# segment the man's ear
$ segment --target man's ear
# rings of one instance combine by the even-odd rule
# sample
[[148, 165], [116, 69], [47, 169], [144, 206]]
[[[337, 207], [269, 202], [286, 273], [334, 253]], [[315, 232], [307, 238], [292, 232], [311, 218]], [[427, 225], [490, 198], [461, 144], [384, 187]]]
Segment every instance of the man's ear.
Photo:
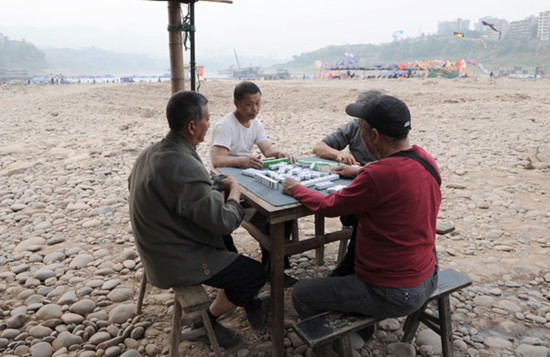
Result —
[[379, 131], [375, 128], [372, 128], [371, 130], [372, 140], [373, 144], [374, 144], [378, 145], [380, 140], [380, 135]]
[[239, 106], [239, 100], [235, 99], [234, 99], [234, 104], [236, 108]]
[[192, 120], [190, 120], [187, 124], [187, 132], [192, 135], [194, 135], [196, 128], [196, 122]]

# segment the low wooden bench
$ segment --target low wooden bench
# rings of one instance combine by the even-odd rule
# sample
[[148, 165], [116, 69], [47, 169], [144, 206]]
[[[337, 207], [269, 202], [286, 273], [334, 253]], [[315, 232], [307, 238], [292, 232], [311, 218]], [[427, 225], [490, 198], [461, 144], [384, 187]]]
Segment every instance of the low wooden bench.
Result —
[[[438, 287], [420, 310], [407, 316], [404, 326], [403, 342], [411, 342], [415, 335], [420, 322], [421, 322], [441, 336], [443, 356], [450, 357], [454, 355], [452, 332], [450, 301], [450, 294], [472, 284], [471, 280], [466, 276], [452, 269], [446, 269], [438, 272]], [[343, 356], [353, 356], [349, 340], [349, 334], [373, 325], [384, 319], [357, 314], [352, 314], [336, 312], [326, 312], [298, 322], [292, 327], [298, 336], [311, 348], [315, 350], [318, 347], [333, 341], [337, 341], [338, 355]], [[438, 313], [437, 317], [426, 311], [428, 304], [437, 299]]]
[[[179, 347], [180, 341], [196, 337], [207, 334], [212, 348], [216, 356], [221, 356], [219, 345], [209, 318], [207, 314], [207, 310], [211, 303], [210, 297], [209, 297], [201, 284], [188, 286], [172, 288], [174, 294], [173, 315], [172, 326], [170, 340], [170, 346], [169, 357], [177, 357], [180, 355]], [[182, 334], [182, 326], [184, 314], [193, 315], [199, 313], [204, 327]], [[136, 314], [141, 314], [143, 301], [147, 285], [147, 278], [144, 271], [141, 283], [136, 308]]]
[[[436, 233], [440, 235], [444, 235], [452, 232], [455, 231], [455, 227], [450, 224], [438, 221], [437, 220], [436, 227]], [[346, 254], [349, 237], [348, 239], [347, 237], [340, 240], [337, 256], [337, 258], [336, 262], [338, 263], [343, 259], [345, 254]], [[352, 229], [351, 225], [350, 227], [346, 227], [350, 229]]]

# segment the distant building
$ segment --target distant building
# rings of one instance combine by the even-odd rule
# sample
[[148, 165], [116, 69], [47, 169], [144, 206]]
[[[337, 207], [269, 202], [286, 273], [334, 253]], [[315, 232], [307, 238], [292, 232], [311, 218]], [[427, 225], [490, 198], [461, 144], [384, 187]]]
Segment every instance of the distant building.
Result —
[[539, 21], [539, 17], [532, 16], [522, 20], [510, 22], [510, 25], [508, 34], [508, 38], [512, 40], [523, 41], [528, 41], [537, 37], [537, 29]]
[[470, 27], [470, 20], [464, 20], [459, 18], [453, 21], [446, 21], [438, 22], [438, 35], [451, 35], [455, 32], [464, 32], [469, 31]]
[[539, 20], [537, 34], [537, 39], [541, 41], [550, 41], [550, 9], [549, 11], [541, 12], [538, 14], [540, 15]]
[[0, 68], [0, 80], [25, 80], [29, 78], [30, 78], [29, 71], [25, 69], [6, 69]]
[[501, 67], [498, 67], [495, 69], [497, 74], [500, 76], [506, 76], [516, 78], [540, 78], [544, 76], [544, 72], [541, 67], [537, 66], [505, 66]]

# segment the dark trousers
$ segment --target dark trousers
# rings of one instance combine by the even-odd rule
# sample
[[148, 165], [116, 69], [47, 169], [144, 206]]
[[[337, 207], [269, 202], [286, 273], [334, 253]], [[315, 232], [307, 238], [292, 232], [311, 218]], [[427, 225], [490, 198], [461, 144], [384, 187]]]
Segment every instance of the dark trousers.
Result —
[[[261, 306], [261, 302], [257, 297], [257, 293], [264, 285], [266, 281], [266, 274], [260, 262], [240, 254], [232, 263], [209, 279], [201, 283], [218, 288], [224, 289], [229, 301], [238, 306], [242, 306], [247, 312], [251, 312], [257, 309]], [[230, 235], [223, 238], [225, 242], [227, 237], [231, 238]]]
[[292, 293], [293, 304], [301, 320], [326, 311], [334, 311], [350, 313], [355, 313], [382, 318], [406, 316], [420, 308], [437, 288], [438, 271], [436, 266], [432, 273], [421, 283], [416, 286], [407, 288], [396, 288], [372, 285], [362, 281], [354, 274], [338, 277], [316, 278], [299, 280], [294, 287]]
[[356, 216], [351, 215], [349, 216], [342, 216], [340, 219], [343, 225], [348, 226], [352, 226], [352, 233], [348, 245], [346, 253], [343, 258], [334, 271], [333, 276], [344, 276], [354, 274], [355, 245], [357, 233], [357, 228], [358, 222]]
[[[269, 237], [270, 235], [270, 226], [265, 217], [258, 212], [256, 212], [254, 216], [251, 218], [250, 223], [252, 224], [265, 235]], [[262, 265], [269, 277], [270, 271], [270, 252], [262, 246], [260, 246], [262, 253]], [[294, 221], [286, 221], [284, 229], [284, 238], [288, 240], [292, 232]], [[288, 256], [284, 256], [284, 269], [290, 268], [290, 265]]]

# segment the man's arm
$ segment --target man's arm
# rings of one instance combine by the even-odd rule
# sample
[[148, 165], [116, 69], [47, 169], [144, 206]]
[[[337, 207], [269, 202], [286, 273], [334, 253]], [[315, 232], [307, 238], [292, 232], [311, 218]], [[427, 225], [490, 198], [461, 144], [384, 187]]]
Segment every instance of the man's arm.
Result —
[[[203, 188], [193, 184], [192, 188], [202, 196], [190, 202], [190, 201], [181, 198], [178, 203], [178, 214], [198, 226], [210, 232], [215, 235], [231, 234], [240, 224], [244, 216], [244, 210], [238, 204], [238, 196], [240, 196], [240, 189], [230, 189], [230, 196], [227, 202], [224, 202], [224, 198], [220, 192], [214, 191], [209, 187]], [[197, 242], [206, 238], [196, 237]], [[194, 196], [190, 192], [187, 196]]]
[[262, 163], [261, 159], [253, 156], [241, 157], [237, 157], [229, 156], [229, 149], [222, 146], [214, 145], [212, 148], [212, 164], [214, 168], [221, 167], [231, 167], [254, 168], [258, 169], [262, 168]]
[[331, 147], [323, 141], [320, 141], [314, 144], [313, 153], [317, 156], [322, 158], [329, 159], [344, 163], [350, 165], [355, 165], [359, 164], [355, 160], [352, 154], [337, 150]]
[[379, 194], [375, 185], [369, 175], [360, 175], [348, 185], [348, 186], [338, 191], [325, 196], [319, 192], [308, 188], [302, 185], [296, 180], [287, 177], [283, 182], [283, 187], [282, 192], [297, 199], [309, 209], [326, 217], [333, 217], [350, 214], [357, 214], [362, 211], [366, 211], [376, 206], [379, 202]]
[[352, 120], [340, 127], [315, 144], [313, 150], [314, 154], [322, 158], [334, 160], [350, 165], [357, 165], [359, 164], [355, 159], [351, 153], [348, 153], [341, 151], [348, 147], [352, 139], [354, 130], [357, 129], [357, 121]]
[[296, 161], [295, 157], [289, 154], [279, 150], [275, 149], [268, 140], [264, 140], [258, 144], [257, 145], [260, 150], [265, 157], [285, 158], [289, 158], [292, 163], [296, 162]]

